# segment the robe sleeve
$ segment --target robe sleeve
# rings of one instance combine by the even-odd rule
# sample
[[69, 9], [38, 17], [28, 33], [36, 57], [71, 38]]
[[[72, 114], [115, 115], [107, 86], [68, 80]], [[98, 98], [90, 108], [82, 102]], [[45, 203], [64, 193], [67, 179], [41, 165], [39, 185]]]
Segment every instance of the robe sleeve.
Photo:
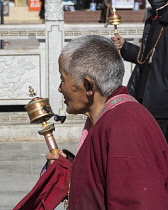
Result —
[[120, 50], [122, 57], [125, 61], [131, 62], [137, 64], [137, 57], [140, 47], [126, 41], [125, 41], [123, 46], [121, 50]]

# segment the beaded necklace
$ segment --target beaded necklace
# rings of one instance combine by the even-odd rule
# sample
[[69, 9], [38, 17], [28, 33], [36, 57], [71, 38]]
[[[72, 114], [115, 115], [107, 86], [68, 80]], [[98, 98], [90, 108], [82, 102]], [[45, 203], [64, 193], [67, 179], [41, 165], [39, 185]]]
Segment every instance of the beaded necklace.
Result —
[[163, 31], [164, 27], [162, 27], [160, 31], [159, 35], [153, 47], [148, 54], [144, 60], [145, 61], [141, 61], [139, 60], [141, 52], [142, 47], [142, 43], [139, 51], [139, 53], [138, 51], [137, 62], [140, 64], [144, 64], [151, 54], [154, 53], [156, 47], [159, 41]]

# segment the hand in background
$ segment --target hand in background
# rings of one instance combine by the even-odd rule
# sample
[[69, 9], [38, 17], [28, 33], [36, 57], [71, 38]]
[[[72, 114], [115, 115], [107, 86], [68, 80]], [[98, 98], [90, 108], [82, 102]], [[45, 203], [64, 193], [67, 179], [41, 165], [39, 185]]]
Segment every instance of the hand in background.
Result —
[[124, 37], [122, 37], [117, 34], [116, 33], [114, 37], [111, 37], [111, 41], [112, 40], [114, 44], [117, 48], [119, 51], [121, 49], [125, 41], [123, 38]]

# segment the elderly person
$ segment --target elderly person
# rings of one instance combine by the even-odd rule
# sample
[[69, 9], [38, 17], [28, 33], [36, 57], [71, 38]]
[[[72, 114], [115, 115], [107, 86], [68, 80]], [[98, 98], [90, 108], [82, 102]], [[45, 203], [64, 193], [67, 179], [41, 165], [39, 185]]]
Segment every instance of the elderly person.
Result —
[[[129, 210], [146, 210], [144, 209], [156, 210], [160, 209], [164, 210], [168, 210], [168, 148], [163, 135], [158, 125], [152, 115], [140, 104], [132, 97], [128, 95], [126, 87], [121, 86], [124, 74], [124, 69], [123, 62], [115, 46], [110, 40], [101, 36], [91, 35], [81, 37], [73, 40], [66, 45], [62, 51], [59, 60], [59, 67], [61, 82], [59, 90], [63, 95], [66, 109], [69, 114], [83, 114], [88, 117], [81, 137], [77, 154], [74, 160], [71, 178], [69, 201], [69, 210], [106, 210], [104, 209], [117, 210], [122, 209]], [[48, 161], [57, 159], [58, 155], [49, 154], [47, 157]]]

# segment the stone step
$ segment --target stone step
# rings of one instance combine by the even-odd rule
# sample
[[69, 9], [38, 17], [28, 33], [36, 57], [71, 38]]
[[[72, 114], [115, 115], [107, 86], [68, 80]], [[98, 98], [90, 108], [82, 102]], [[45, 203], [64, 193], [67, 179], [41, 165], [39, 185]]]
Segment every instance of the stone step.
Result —
[[[35, 23], [35, 24], [39, 23], [43, 23], [43, 19], [42, 21], [39, 17], [39, 12], [37, 11], [30, 11], [28, 10], [28, 6], [14, 6], [10, 8], [10, 12], [9, 16], [5, 16], [4, 19], [4, 23], [6, 24], [10, 24]], [[98, 21], [100, 18], [101, 10], [93, 11], [81, 11], [78, 10], [74, 11], [64, 11], [64, 17], [65, 23], [98, 23]], [[133, 11], [135, 10], [120, 10], [122, 9], [116, 11], [119, 16], [121, 16], [122, 23], [133, 23], [138, 22], [136, 23], [143, 22], [144, 22], [145, 10]]]
[[[99, 10], [95, 11], [65, 11], [64, 14], [65, 23], [88, 23], [95, 23], [93, 22], [97, 23], [100, 18], [101, 11]], [[117, 14], [120, 16], [121, 16], [122, 23], [127, 23], [144, 22], [145, 12], [145, 10], [134, 11], [132, 10], [117, 10]]]

